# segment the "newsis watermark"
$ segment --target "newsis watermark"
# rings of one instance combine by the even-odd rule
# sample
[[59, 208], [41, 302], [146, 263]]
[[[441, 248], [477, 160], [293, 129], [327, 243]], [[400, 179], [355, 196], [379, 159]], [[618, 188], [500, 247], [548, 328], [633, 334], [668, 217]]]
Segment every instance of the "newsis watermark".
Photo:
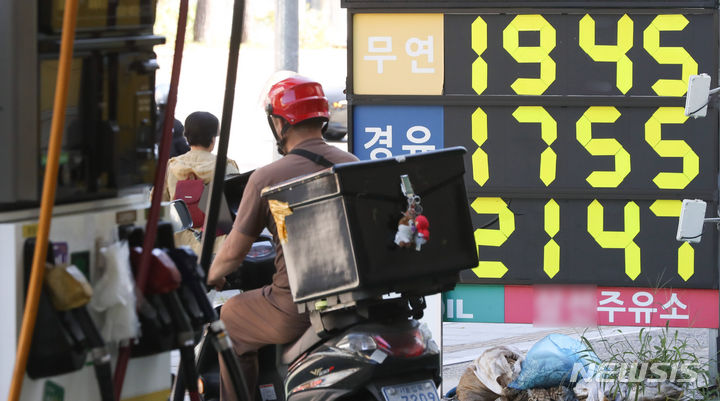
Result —
[[674, 364], [661, 362], [655, 363], [606, 363], [585, 365], [579, 362], [574, 364], [570, 382], [586, 382], [595, 381], [601, 383], [614, 383], [618, 382], [625, 383], [661, 383], [667, 381], [674, 383], [697, 383], [699, 373], [706, 365], [699, 363], [688, 363]]

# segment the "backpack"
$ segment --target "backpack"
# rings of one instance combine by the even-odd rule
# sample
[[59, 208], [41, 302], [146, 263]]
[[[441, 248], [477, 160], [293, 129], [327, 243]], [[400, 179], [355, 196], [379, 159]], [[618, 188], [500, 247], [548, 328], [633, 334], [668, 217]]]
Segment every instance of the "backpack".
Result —
[[192, 173], [186, 180], [179, 180], [176, 184], [174, 200], [183, 200], [187, 206], [192, 218], [193, 224], [193, 228], [202, 228], [204, 223], [205, 217], [204, 209], [206, 201], [205, 190], [206, 186], [203, 180], [198, 178], [194, 173]]

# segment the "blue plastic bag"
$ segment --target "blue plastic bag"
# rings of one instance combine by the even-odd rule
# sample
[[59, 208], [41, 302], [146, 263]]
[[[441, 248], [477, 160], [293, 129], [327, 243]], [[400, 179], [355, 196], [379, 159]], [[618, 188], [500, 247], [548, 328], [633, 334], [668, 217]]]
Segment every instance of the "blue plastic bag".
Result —
[[574, 369], [577, 374], [576, 380], [581, 380], [586, 372], [591, 371], [588, 366], [597, 363], [597, 357], [589, 351], [580, 341], [561, 334], [550, 334], [539, 341], [531, 348], [522, 363], [520, 375], [508, 386], [515, 389], [522, 390], [537, 388], [549, 388], [561, 385], [570, 385]]

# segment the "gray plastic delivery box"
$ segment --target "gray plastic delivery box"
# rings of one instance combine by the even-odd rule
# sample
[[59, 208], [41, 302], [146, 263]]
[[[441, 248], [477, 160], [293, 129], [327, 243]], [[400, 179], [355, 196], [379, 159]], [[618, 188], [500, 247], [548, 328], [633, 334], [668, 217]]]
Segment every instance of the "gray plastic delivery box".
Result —
[[[459, 277], [459, 271], [477, 266], [478, 260], [463, 177], [464, 171], [463, 156], [466, 152], [464, 148], [457, 147], [425, 153], [379, 160], [344, 163], [311, 175], [300, 177], [263, 190], [263, 196], [273, 205], [282, 205], [287, 238], [282, 243], [293, 298], [297, 304], [339, 294], [354, 300], [374, 297], [391, 292], [426, 295], [453, 288]], [[429, 221], [429, 240], [420, 249], [398, 247], [395, 242], [399, 222], [408, 207], [407, 198], [401, 189], [401, 175], [407, 175], [415, 193], [421, 197], [422, 213]]]

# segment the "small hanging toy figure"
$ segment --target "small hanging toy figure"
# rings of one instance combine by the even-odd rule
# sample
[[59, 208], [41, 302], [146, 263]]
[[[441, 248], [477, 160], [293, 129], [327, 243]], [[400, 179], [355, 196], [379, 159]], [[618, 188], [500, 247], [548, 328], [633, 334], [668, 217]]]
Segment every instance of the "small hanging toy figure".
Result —
[[395, 237], [395, 242], [399, 247], [407, 248], [411, 246], [414, 241], [415, 227], [414, 219], [412, 217], [412, 213], [409, 211], [404, 213], [398, 224], [398, 230]]
[[415, 220], [416, 235], [415, 238], [415, 250], [420, 251], [422, 245], [429, 241], [429, 235], [430, 237], [429, 228], [429, 222], [427, 218], [423, 215], [418, 215]]
[[402, 218], [398, 221], [398, 229], [395, 236], [395, 242], [399, 247], [406, 248], [413, 248], [417, 251], [421, 251], [421, 246], [429, 240], [429, 222], [427, 218], [422, 215], [421, 198], [414, 193], [408, 175], [401, 175], [401, 187], [403, 194], [407, 197], [408, 207]]

